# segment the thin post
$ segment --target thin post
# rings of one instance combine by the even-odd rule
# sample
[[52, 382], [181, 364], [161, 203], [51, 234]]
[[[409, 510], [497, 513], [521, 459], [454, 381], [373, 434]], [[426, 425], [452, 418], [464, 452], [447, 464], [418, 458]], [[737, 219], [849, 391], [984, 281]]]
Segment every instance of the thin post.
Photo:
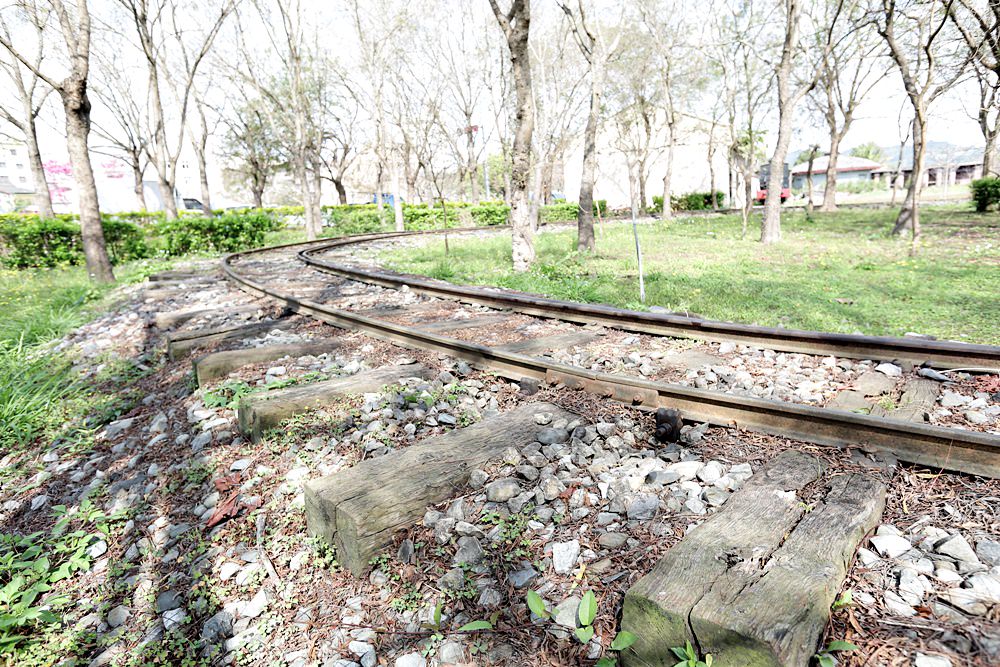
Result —
[[636, 196], [636, 183], [633, 175], [633, 171], [630, 164], [629, 175], [632, 225], [637, 259], [640, 302], [645, 304], [645, 294], [643, 268], [641, 249], [637, 227], [638, 206]]

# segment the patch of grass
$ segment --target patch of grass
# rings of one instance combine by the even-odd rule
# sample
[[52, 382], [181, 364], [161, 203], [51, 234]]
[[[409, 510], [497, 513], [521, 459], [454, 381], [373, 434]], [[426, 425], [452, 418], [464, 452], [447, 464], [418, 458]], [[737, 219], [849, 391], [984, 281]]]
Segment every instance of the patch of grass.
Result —
[[895, 210], [846, 210], [834, 213], [784, 212], [782, 243], [766, 247], [756, 241], [759, 235], [753, 224], [746, 240], [740, 238], [740, 217], [731, 215], [674, 218], [667, 221], [649, 221], [639, 226], [644, 262], [647, 303], [640, 304], [631, 224], [606, 222], [597, 234], [597, 251], [591, 256], [575, 252], [575, 231], [563, 230], [540, 234], [535, 241], [539, 259], [530, 272], [512, 273], [509, 233], [485, 239], [449, 238], [450, 253], [445, 254], [443, 239], [431, 238], [419, 246], [394, 249], [381, 258], [386, 267], [466, 284], [493, 285], [570, 300], [642, 309], [653, 305], [719, 320], [825, 331], [899, 336], [912, 331], [944, 338], [991, 344], [999, 343], [997, 286], [1000, 282], [1000, 220], [994, 215], [973, 213], [962, 206], [923, 208], [924, 238], [916, 257], [909, 257], [910, 241], [889, 236]]

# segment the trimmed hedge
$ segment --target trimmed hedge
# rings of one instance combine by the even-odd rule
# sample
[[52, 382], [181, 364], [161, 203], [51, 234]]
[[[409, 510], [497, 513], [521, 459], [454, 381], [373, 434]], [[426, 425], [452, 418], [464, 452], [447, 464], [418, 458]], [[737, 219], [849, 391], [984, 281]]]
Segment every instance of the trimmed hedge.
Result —
[[[706, 192], [693, 192], [680, 195], [671, 195], [671, 208], [675, 211], [699, 211], [712, 209], [712, 192], [708, 191]], [[662, 211], [663, 203], [663, 196], [653, 196], [653, 201], [652, 212], [657, 212]], [[719, 208], [723, 208], [725, 204], [725, 194], [719, 191], [716, 191], [717, 204]]]
[[280, 224], [272, 216], [262, 212], [250, 212], [248, 213], [233, 213], [212, 217], [185, 217], [156, 224], [155, 231], [164, 241], [164, 251], [168, 256], [182, 255], [196, 250], [201, 251], [233, 252], [262, 245], [266, 232], [280, 228]]
[[[52, 267], [83, 264], [84, 259], [79, 224], [74, 221], [72, 216], [61, 216], [50, 219], [43, 219], [37, 216], [20, 216], [15, 220], [5, 215], [0, 222], [0, 238], [6, 251], [2, 262], [11, 268]], [[105, 219], [102, 224], [107, 248], [111, 261], [116, 263], [149, 257], [153, 254], [141, 228], [129, 222]]]
[[991, 206], [1000, 207], [1000, 177], [985, 177], [972, 181], [971, 186], [972, 195], [975, 206], [976, 212], [987, 212]]

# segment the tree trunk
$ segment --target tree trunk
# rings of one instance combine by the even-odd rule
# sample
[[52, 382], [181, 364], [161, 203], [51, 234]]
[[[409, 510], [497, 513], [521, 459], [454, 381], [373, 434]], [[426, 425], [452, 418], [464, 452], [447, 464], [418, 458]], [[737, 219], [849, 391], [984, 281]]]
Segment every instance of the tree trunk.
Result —
[[795, 101], [789, 89], [792, 75], [793, 58], [798, 42], [798, 26], [801, 8], [798, 0], [787, 0], [786, 29], [781, 58], [776, 74], [779, 115], [779, 130], [774, 152], [770, 161], [770, 173], [760, 241], [765, 244], [781, 242], [781, 196], [784, 177], [784, 165], [791, 136]]
[[828, 163], [826, 171], [826, 180], [824, 186], [823, 202], [819, 210], [827, 212], [831, 212], [837, 210], [836, 199], [837, 173], [837, 165], [839, 154], [839, 148], [841, 137], [841, 133], [834, 129], [830, 133], [830, 151], [828, 157]]
[[475, 135], [470, 131], [468, 134], [468, 151], [469, 157], [467, 171], [470, 179], [472, 203], [477, 206], [480, 202], [480, 195], [478, 179], [478, 165], [475, 158]]
[[207, 167], [204, 150], [205, 149], [195, 150], [198, 163], [201, 197], [201, 202], [204, 208], [205, 215], [210, 217], [213, 216], [213, 208], [211, 204], [211, 197], [209, 187], [207, 172]]
[[984, 150], [983, 167], [983, 177], [1000, 177], [1000, 155], [998, 155], [998, 149], [997, 142], [998, 136], [996, 132], [991, 133], [986, 133], [985, 138], [986, 142]]
[[674, 134], [672, 125], [668, 124], [668, 142], [666, 157], [665, 171], [662, 184], [663, 186], [662, 194], [663, 200], [661, 208], [661, 213], [663, 220], [672, 217], [672, 207], [671, 196], [672, 184], [671, 186], [674, 151]]
[[89, 154], [88, 139], [90, 128], [90, 113], [91, 107], [86, 91], [86, 81], [66, 81], [62, 90], [67, 136], [67, 146], [79, 197], [79, 214], [82, 242], [86, 265], [90, 278], [96, 282], [110, 283], [115, 280], [106, 247], [99, 207], [96, 185]]
[[377, 210], [380, 216], [380, 218], [383, 211], [383, 190], [382, 186], [383, 182], [383, 169], [380, 159], [377, 166], [376, 183], [376, 190], [375, 194]]
[[[393, 204], [394, 212], [395, 231], [400, 232], [404, 231], [404, 219], [402, 207], [402, 201], [400, 189], [399, 167], [398, 162], [394, 161], [392, 171]], [[447, 220], [445, 217], [444, 222], [446, 227]]]
[[347, 193], [342, 179], [337, 178], [333, 178], [332, 181], [336, 190], [338, 194], [339, 203], [342, 205], [347, 205]]
[[320, 161], [316, 155], [311, 172], [312, 187], [310, 189], [310, 195], [312, 199], [312, 216], [311, 223], [316, 237], [321, 236], [323, 229], [322, 194], [322, 175]]
[[255, 184], [252, 188], [252, 195], [254, 203], [254, 208], [258, 209], [263, 208], [263, 197], [264, 187], [263, 183], [259, 184]]
[[133, 173], [133, 187], [139, 212], [140, 211], [146, 211], [147, 207], [145, 199], [143, 183], [143, 172], [136, 158], [131, 161], [131, 166]]
[[601, 74], [599, 65], [595, 64], [591, 66], [591, 93], [590, 106], [584, 134], [584, 142], [583, 165], [579, 197], [578, 226], [578, 238], [577, 247], [578, 251], [593, 251], [595, 246], [593, 222], [593, 195], [597, 160], [596, 137], [600, 110]]
[[[514, 3], [513, 7], [520, 9], [511, 19], [505, 19], [492, 4], [493, 8], [506, 32], [516, 93], [515, 126], [510, 178], [510, 217], [512, 229], [512, 251], [513, 269], [517, 272], [527, 271], [536, 258], [533, 242], [535, 223], [532, 219], [533, 209], [529, 195], [529, 180], [531, 173], [531, 145], [534, 126], [534, 106], [529, 53], [528, 49], [530, 22], [530, 0], [523, 0], [522, 4]], [[587, 202], [586, 212], [592, 213], [591, 203]]]
[[37, 135], [34, 117], [31, 112], [29, 99], [27, 106], [27, 110], [24, 135], [28, 151], [28, 160], [34, 182], [34, 201], [41, 218], [50, 218], [54, 217], [53, 205], [37, 140]]
[[919, 200], [923, 185], [924, 175], [926, 139], [926, 125], [922, 118], [923, 114], [918, 110], [915, 114], [912, 126], [913, 130], [913, 169], [910, 181], [902, 206], [891, 234], [902, 235], [905, 230], [910, 229], [912, 235], [913, 247], [917, 245], [921, 232], [919, 217]]
[[162, 170], [158, 170], [158, 184], [161, 194], [166, 219], [170, 220], [174, 220], [178, 218], [178, 212], [173, 185], [169, 183]]
[[810, 154], [807, 166], [807, 196], [806, 211], [811, 214], [814, 208], [813, 195], [814, 189], [813, 172], [813, 168], [816, 154], [818, 150], [818, 146], [815, 145], [810, 147]]

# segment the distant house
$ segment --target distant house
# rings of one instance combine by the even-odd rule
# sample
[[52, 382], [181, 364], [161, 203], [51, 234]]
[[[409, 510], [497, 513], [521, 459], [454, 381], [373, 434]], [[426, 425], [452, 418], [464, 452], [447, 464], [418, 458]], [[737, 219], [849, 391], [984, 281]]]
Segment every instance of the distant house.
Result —
[[[924, 176], [924, 186], [944, 186], [968, 183], [982, 176], [983, 148], [972, 148], [956, 149], [946, 144], [946, 148], [929, 147]], [[901, 170], [904, 181], [909, 181], [913, 172], [912, 148], [907, 146], [900, 166], [884, 166], [872, 172], [872, 178], [883, 181], [888, 187], [897, 173]]]
[[[846, 183], [871, 180], [873, 173], [882, 168], [880, 164], [869, 159], [845, 155], [839, 155], [837, 161], [837, 182], [838, 186]], [[829, 162], [829, 156], [819, 156], [812, 163], [812, 185], [815, 190], [824, 190], [826, 179], [826, 174]], [[806, 190], [809, 171], [809, 165], [807, 161], [792, 167], [792, 190], [801, 191]]]
[[7, 176], [0, 176], [0, 213], [9, 213], [20, 209], [30, 204], [30, 196], [34, 194], [34, 189], [29, 186], [13, 184]]

